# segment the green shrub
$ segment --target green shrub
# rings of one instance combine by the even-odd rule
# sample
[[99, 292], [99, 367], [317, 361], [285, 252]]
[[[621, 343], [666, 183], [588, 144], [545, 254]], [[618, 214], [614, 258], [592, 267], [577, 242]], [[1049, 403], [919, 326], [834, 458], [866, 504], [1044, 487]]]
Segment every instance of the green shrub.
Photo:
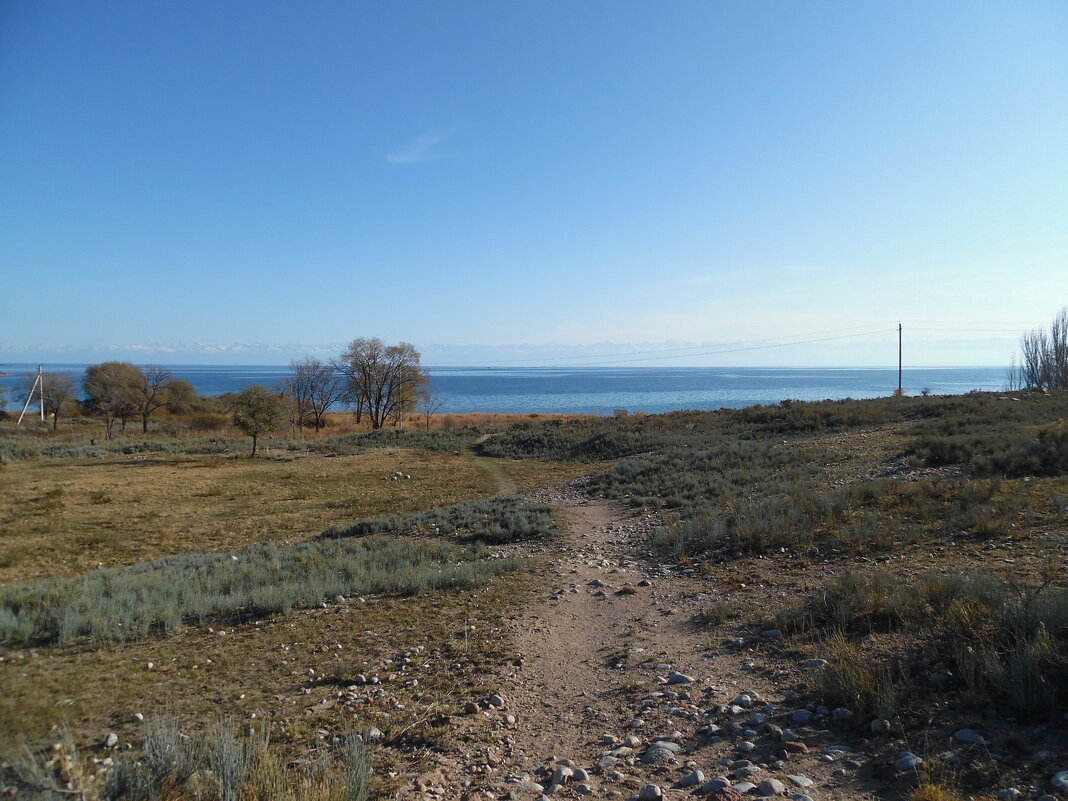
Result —
[[[1043, 719], [1064, 710], [1068, 692], [1068, 589], [1047, 583], [1034, 587], [1021, 587], [985, 574], [967, 576], [930, 574], [908, 585], [886, 572], [877, 572], [870, 575], [850, 574], [831, 580], [821, 592], [802, 607], [779, 614], [777, 622], [786, 631], [821, 631], [831, 626], [851, 636], [875, 631], [908, 631], [920, 637], [928, 663], [949, 665], [970, 695], [983, 704], [991, 697], [1002, 699], [1022, 715]], [[852, 670], [845, 661], [841, 676], [824, 680], [857, 686], [862, 683], [846, 675]], [[906, 678], [895, 679], [899, 695], [910, 691]]]
[[256, 544], [228, 553], [206, 553], [169, 557], [152, 562], [96, 571], [82, 576], [0, 587], [0, 638], [8, 644], [65, 643], [84, 637], [100, 640], [133, 640], [171, 631], [184, 622], [222, 615], [258, 616], [313, 605], [340, 594], [396, 593], [409, 596], [426, 590], [474, 586], [499, 573], [519, 569], [520, 559], [487, 559], [480, 549], [448, 543], [374, 536], [361, 539], [329, 540], [286, 547], [270, 544]]
[[551, 534], [556, 530], [549, 505], [527, 503], [515, 495], [477, 500], [465, 501], [451, 506], [432, 509], [422, 513], [402, 515], [382, 515], [364, 519], [352, 524], [330, 526], [320, 536], [325, 538], [360, 537], [375, 534], [414, 534], [436, 536], [458, 536], [466, 541], [490, 544], [501, 544]]

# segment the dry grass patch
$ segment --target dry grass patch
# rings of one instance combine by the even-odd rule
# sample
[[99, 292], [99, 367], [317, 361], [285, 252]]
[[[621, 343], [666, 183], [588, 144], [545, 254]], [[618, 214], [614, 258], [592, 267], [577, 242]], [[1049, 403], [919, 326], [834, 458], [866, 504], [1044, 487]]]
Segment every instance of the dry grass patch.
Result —
[[[493, 484], [475, 465], [471, 457], [417, 450], [383, 449], [355, 456], [307, 456], [260, 459], [209, 457], [126, 458], [106, 461], [15, 463], [4, 470], [5, 491], [0, 496], [0, 583], [79, 573], [98, 567], [130, 564], [179, 553], [232, 549], [255, 541], [297, 541], [309, 539], [329, 525], [384, 513], [406, 513], [493, 494]], [[396, 470], [412, 477], [406, 480], [386, 481]]]
[[[167, 638], [87, 649], [82, 646], [9, 651], [0, 662], [0, 749], [9, 749], [22, 741], [35, 745], [49, 743], [54, 724], [69, 725], [80, 747], [94, 746], [113, 730], [121, 742], [139, 747], [142, 732], [134, 714], [174, 716], [186, 734], [208, 733], [221, 718], [268, 727], [273, 742], [288, 759], [308, 758], [348, 731], [376, 725], [386, 737], [376, 754], [376, 774], [394, 766], [400, 773], [415, 768], [427, 749], [445, 749], [457, 745], [447, 719], [461, 711], [464, 699], [485, 690], [486, 677], [510, 659], [502, 616], [529, 597], [535, 581], [532, 572], [498, 578], [476, 590], [431, 593], [409, 598], [371, 598], [365, 603], [330, 604], [329, 608], [298, 611], [216, 631], [206, 626], [184, 627]], [[357, 674], [377, 677], [378, 684], [357, 684]]]
[[530, 491], [603, 472], [609, 468], [609, 464], [594, 464], [575, 462], [560, 462], [495, 458], [491, 460], [497, 469], [517, 485], [521, 491]]

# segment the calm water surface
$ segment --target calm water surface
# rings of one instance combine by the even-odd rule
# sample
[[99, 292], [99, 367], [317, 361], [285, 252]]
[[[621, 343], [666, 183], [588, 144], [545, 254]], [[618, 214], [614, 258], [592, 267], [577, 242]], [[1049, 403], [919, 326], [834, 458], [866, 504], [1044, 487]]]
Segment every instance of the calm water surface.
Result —
[[[540, 368], [507, 368], [431, 367], [433, 388], [445, 399], [444, 412], [557, 413], [612, 414], [615, 409], [651, 413], [688, 409], [737, 408], [754, 404], [773, 404], [785, 399], [812, 400], [889, 396], [897, 386], [897, 369], [636, 367]], [[175, 378], [189, 381], [201, 395], [219, 395], [256, 383], [278, 388], [289, 375], [289, 366], [229, 366], [173, 365], [167, 367]], [[903, 383], [907, 395], [918, 395], [926, 388], [933, 394], [962, 394], [973, 390], [1001, 391], [1007, 382], [1005, 367], [905, 369]], [[26, 373], [36, 371], [36, 364], [0, 364], [0, 384], [9, 387], [8, 408], [22, 407], [17, 388]], [[85, 364], [46, 365], [46, 370], [69, 373], [80, 387]]]

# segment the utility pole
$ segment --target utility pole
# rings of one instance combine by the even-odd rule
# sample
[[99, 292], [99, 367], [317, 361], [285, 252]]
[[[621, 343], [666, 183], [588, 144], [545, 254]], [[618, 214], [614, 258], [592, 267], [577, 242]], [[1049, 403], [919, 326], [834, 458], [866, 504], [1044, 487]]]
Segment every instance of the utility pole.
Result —
[[899, 396], [903, 395], [902, 378], [902, 326], [899, 321], [898, 331], [899, 337], [899, 353], [898, 382], [897, 395]]
[[40, 415], [41, 422], [45, 422], [45, 416], [43, 390], [43, 365], [39, 365], [36, 377], [27, 398], [22, 411], [15, 426], [20, 425], [31, 402], [35, 391], [39, 391]]

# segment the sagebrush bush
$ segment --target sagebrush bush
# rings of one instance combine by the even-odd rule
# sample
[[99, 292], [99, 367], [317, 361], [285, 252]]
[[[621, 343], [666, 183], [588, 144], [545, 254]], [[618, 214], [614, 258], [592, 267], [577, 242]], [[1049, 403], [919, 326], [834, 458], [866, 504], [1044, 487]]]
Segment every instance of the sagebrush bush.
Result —
[[11, 644], [62, 644], [84, 637], [100, 640], [133, 640], [172, 631], [182, 623], [230, 613], [253, 617], [313, 605], [335, 595], [387, 593], [410, 595], [433, 589], [475, 586], [496, 574], [518, 569], [522, 561], [514, 558], [487, 559], [480, 549], [450, 543], [376, 536], [359, 539], [328, 539], [288, 547], [259, 543], [228, 553], [204, 553], [169, 557], [152, 562], [101, 570], [78, 577], [63, 577], [0, 587], [0, 639]]
[[[849, 574], [833, 579], [805, 605], [779, 614], [776, 622], [786, 631], [821, 631], [830, 627], [854, 636], [876, 631], [907, 631], [921, 637], [928, 662], [948, 664], [971, 696], [982, 702], [992, 697], [1002, 699], [1021, 715], [1039, 718], [1049, 717], [1064, 709], [1068, 698], [1068, 589], [1048, 582], [1037, 586], [1019, 586], [986, 574], [945, 576], [931, 573], [908, 585], [887, 572], [879, 571], [869, 575]], [[907, 678], [895, 679], [900, 695], [910, 691]]]
[[529, 503], [516, 496], [504, 496], [485, 499], [467, 501], [414, 514], [381, 515], [363, 519], [352, 524], [330, 526], [319, 535], [325, 538], [360, 537], [375, 534], [415, 534], [437, 536], [459, 536], [465, 540], [490, 544], [501, 544], [554, 533], [556, 529], [549, 505]]
[[287, 766], [281, 754], [272, 746], [266, 727], [255, 727], [238, 736], [233, 721], [221, 721], [205, 735], [182, 734], [176, 717], [155, 716], [145, 721], [141, 753], [117, 753], [105, 763], [85, 760], [79, 754], [69, 730], [64, 730], [57, 746], [41, 758], [27, 750], [6, 758], [4, 782], [36, 799], [59, 799], [73, 796], [111, 801], [158, 801], [162, 799], [197, 799], [204, 801], [367, 801], [371, 787], [372, 753], [356, 733], [345, 733], [342, 747], [333, 752], [325, 749], [300, 766]]

